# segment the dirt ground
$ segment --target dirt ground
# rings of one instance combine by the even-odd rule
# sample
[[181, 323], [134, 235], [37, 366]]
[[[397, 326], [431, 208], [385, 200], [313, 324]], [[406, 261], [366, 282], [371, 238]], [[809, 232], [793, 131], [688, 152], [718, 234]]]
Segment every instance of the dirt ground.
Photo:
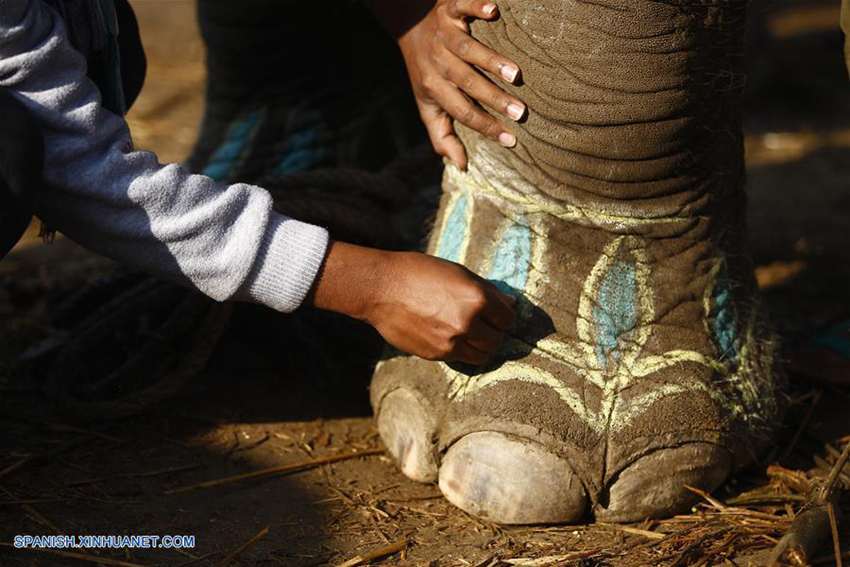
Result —
[[[377, 550], [379, 557], [346, 564], [364, 564], [497, 567], [502, 566], [761, 565], [802, 504], [805, 495], [788, 480], [796, 471], [823, 476], [850, 438], [850, 375], [843, 386], [826, 380], [815, 362], [805, 377], [792, 373], [791, 402], [783, 434], [765, 463], [753, 466], [685, 516], [633, 526], [590, 525], [543, 527], [499, 527], [469, 516], [446, 503], [435, 486], [417, 484], [404, 478], [385, 454], [370, 416], [366, 375], [341, 381], [294, 374], [281, 364], [278, 336], [250, 326], [251, 312], [226, 335], [207, 370], [178, 398], [146, 416], [111, 422], [80, 422], [64, 418], [41, 392], [36, 371], [18, 362], [19, 355], [54, 332], [54, 312], [67, 296], [115, 267], [62, 238], [43, 245], [35, 227], [0, 267], [0, 540], [0, 565], [242, 565], [336, 565]], [[841, 57], [837, 2], [794, 1], [756, 8], [769, 25], [770, 39], [758, 46], [759, 65], [746, 119], [751, 245], [768, 306], [789, 350], [820, 329], [850, 317], [850, 88]], [[155, 150], [163, 161], [179, 161], [188, 154], [201, 116], [204, 79], [203, 53], [191, 1], [134, 0], [149, 58], [148, 81], [129, 119], [137, 147]], [[7, 547], [16, 534], [194, 534], [193, 549], [88, 550], [81, 559]], [[179, 492], [169, 492], [203, 482], [302, 462], [308, 468]], [[850, 550], [850, 528], [841, 528], [841, 550]], [[823, 564], [836, 564], [828, 544], [823, 551]]]

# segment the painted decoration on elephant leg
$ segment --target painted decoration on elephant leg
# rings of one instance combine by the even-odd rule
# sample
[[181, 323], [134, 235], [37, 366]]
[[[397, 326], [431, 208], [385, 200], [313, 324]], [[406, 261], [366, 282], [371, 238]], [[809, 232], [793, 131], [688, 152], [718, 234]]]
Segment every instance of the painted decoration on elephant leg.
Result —
[[[507, 361], [495, 368], [477, 372], [463, 372], [444, 363], [438, 363], [448, 381], [448, 399], [459, 401], [504, 381], [524, 382], [550, 388], [593, 432], [619, 431], [659, 401], [670, 396], [699, 393], [711, 396], [719, 404], [730, 408], [733, 414], [746, 414], [745, 408], [752, 406], [752, 369], [747, 361], [749, 337], [733, 348], [742, 363], [732, 366], [712, 353], [681, 349], [654, 354], [645, 353], [645, 345], [657, 323], [646, 243], [641, 237], [626, 235], [613, 238], [605, 247], [583, 284], [575, 321], [577, 341], [565, 341], [557, 335], [535, 341], [531, 350], [525, 337], [506, 338], [503, 349], [524, 353], [521, 358]], [[470, 237], [473, 197], [491, 201], [511, 219], [497, 230], [496, 243], [484, 272], [507, 290], [523, 294], [531, 306], [550, 285], [547, 246], [541, 219], [572, 220], [573, 210], [561, 203], [551, 203], [530, 191], [518, 192], [495, 179], [477, 175], [473, 166], [468, 173], [447, 166], [443, 185], [453, 188], [443, 214], [434, 250], [439, 257], [464, 262]], [[706, 290], [707, 333], [726, 340], [730, 322], [736, 320], [729, 293], [721, 288]], [[637, 381], [669, 368], [691, 365], [692, 369], [681, 373], [675, 382], [645, 382], [655, 386], [625, 402], [620, 394]], [[615, 218], [608, 214], [591, 215], [594, 224], [616, 222], [621, 228], [651, 221]], [[587, 389], [597, 388], [600, 401], [598, 408], [587, 407]], [[719, 305], [719, 332], [712, 334], [709, 314]], [[732, 384], [739, 391], [730, 397], [722, 384]], [[570, 384], [562, 376], [578, 376], [579, 382]], [[720, 375], [722, 380], [704, 380], [710, 374]], [[581, 219], [588, 220], [588, 211], [581, 211]], [[547, 370], [538, 363], [542, 358], [546, 363]]]
[[620, 369], [625, 370], [634, 366], [651, 332], [651, 325], [655, 317], [654, 303], [649, 282], [650, 270], [645, 251], [639, 241], [633, 237], [618, 237], [606, 246], [586, 281], [579, 300], [579, 316], [576, 323], [579, 337], [585, 349], [587, 364], [615, 377]]
[[439, 231], [439, 237], [436, 249], [435, 256], [454, 262], [463, 263], [468, 245], [469, 239], [469, 226], [471, 222], [472, 210], [471, 199], [466, 191], [459, 191], [452, 194], [444, 215], [443, 221]]
[[516, 221], [511, 219], [501, 228], [496, 239], [497, 244], [493, 252], [487, 279], [503, 292], [519, 297], [523, 294], [528, 281], [531, 262], [532, 244], [532, 235], [527, 220], [521, 217]]
[[[623, 404], [619, 394], [636, 381], [671, 367], [693, 364], [734, 379], [728, 367], [707, 354], [690, 350], [671, 350], [658, 355], [644, 354], [644, 347], [651, 333], [656, 316], [650, 278], [651, 273], [643, 242], [635, 236], [622, 236], [614, 239], [607, 245], [586, 278], [579, 301], [576, 331], [580, 340], [575, 344], [552, 338], [541, 339], [526, 358], [507, 362], [494, 370], [474, 375], [461, 373], [444, 364], [440, 364], [449, 381], [449, 397], [454, 400], [462, 400], [478, 391], [504, 381], [519, 381], [551, 388], [586, 425], [600, 434], [607, 428], [615, 431], [624, 427], [658, 401], [672, 395], [701, 392], [716, 397], [709, 384], [698, 378], [699, 373], [688, 373], [675, 383], [663, 383]], [[558, 373], [545, 370], [534, 365], [534, 356], [562, 366], [581, 379], [581, 387], [574, 388], [559, 377]], [[585, 389], [595, 386], [600, 392], [601, 403], [598, 411], [587, 407]]]
[[636, 271], [634, 266], [624, 262], [616, 262], [609, 270], [603, 280], [598, 293], [598, 304], [592, 310], [594, 323], [598, 332], [595, 345], [596, 357], [600, 367], [606, 367], [609, 359], [616, 363], [619, 358], [621, 339], [635, 329], [638, 315], [637, 300]]

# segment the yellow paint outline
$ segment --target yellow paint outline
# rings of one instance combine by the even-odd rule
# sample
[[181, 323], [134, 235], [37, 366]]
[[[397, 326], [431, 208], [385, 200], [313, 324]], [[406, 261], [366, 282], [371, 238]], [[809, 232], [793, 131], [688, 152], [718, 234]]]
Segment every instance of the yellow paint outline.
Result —
[[[652, 332], [655, 309], [650, 277], [651, 271], [645, 247], [637, 236], [623, 235], [609, 243], [587, 277], [580, 296], [576, 328], [580, 341], [578, 348], [555, 339], [539, 340], [530, 353], [567, 367], [579, 377], [601, 390], [601, 408], [596, 414], [585, 407], [579, 394], [559, 380], [554, 374], [521, 361], [508, 361], [494, 371], [472, 376], [459, 373], [443, 363], [439, 365], [449, 382], [449, 399], [458, 402], [475, 393], [504, 381], [518, 381], [550, 387], [569, 406], [579, 419], [599, 434], [607, 428], [616, 431], [626, 426], [657, 402], [669, 396], [691, 392], [705, 392], [722, 405], [741, 413], [745, 408], [737, 406], [720, 390], [694, 378], [680, 384], [664, 384], [631, 400], [626, 411], [619, 407], [622, 399], [618, 394], [632, 385], [635, 381], [676, 365], [693, 364], [709, 369], [723, 377], [722, 382], [733, 382], [744, 398], [753, 397], [756, 390], [748, 358], [755, 316], [750, 320], [740, 352], [741, 363], [734, 375], [728, 366], [703, 353], [690, 350], [671, 350], [659, 355], [642, 356], [645, 345]], [[498, 202], [503, 213], [509, 216], [523, 216], [532, 228], [532, 265], [525, 288], [536, 291], [530, 299], [535, 305], [538, 290], [549, 282], [547, 263], [548, 241], [538, 235], [545, 234], [544, 223], [549, 217], [570, 221], [578, 225], [603, 227], [609, 230], [675, 223], [691, 219], [674, 217], [654, 218], [637, 218], [556, 201], [539, 191], [515, 172], [509, 171], [486, 148], [475, 156], [466, 173], [451, 164], [444, 169], [443, 185], [450, 198], [441, 219], [439, 234], [441, 239], [449, 215], [461, 194], [468, 198], [467, 227], [460, 254], [461, 262], [465, 263], [470, 238], [476, 198], [487, 198]], [[602, 278], [618, 255], [622, 246], [627, 246], [635, 263], [639, 316], [635, 339], [619, 359], [615, 370], [600, 369], [593, 344], [593, 296]], [[721, 261], [712, 267], [710, 281], [703, 298], [706, 316], [710, 315], [711, 301], [717, 273], [723, 265]], [[514, 345], [507, 341], [504, 348], [510, 351], [523, 352], [529, 345], [514, 339]], [[502, 233], [512, 221], [505, 221], [496, 232]], [[492, 262], [492, 249], [485, 263], [488, 269]]]
[[[555, 391], [558, 395], [588, 427], [600, 434], [607, 428], [616, 432], [631, 423], [635, 418], [657, 402], [671, 395], [693, 392], [705, 392], [725, 406], [729, 407], [729, 400], [718, 390], [694, 378], [680, 384], [662, 384], [656, 389], [631, 400], [627, 410], [621, 410], [619, 393], [633, 385], [637, 379], [646, 377], [673, 366], [689, 363], [704, 367], [744, 386], [750, 385], [746, 376], [730, 373], [728, 366], [703, 353], [691, 350], [672, 350], [659, 355], [640, 356], [651, 333], [651, 325], [655, 314], [650, 281], [651, 272], [646, 252], [638, 238], [631, 236], [620, 236], [609, 243], [587, 277], [582, 293], [576, 325], [581, 345], [580, 349], [556, 339], [543, 339], [538, 341], [530, 353], [567, 367], [579, 377], [601, 390], [600, 395], [601, 406], [599, 412], [592, 412], [584, 406], [581, 396], [551, 373], [524, 362], [509, 361], [493, 371], [473, 376], [462, 374], [443, 364], [439, 364], [449, 382], [449, 398], [458, 402], [473, 394], [501, 382], [514, 380], [548, 387]], [[635, 260], [637, 292], [640, 309], [638, 335], [613, 371], [599, 368], [593, 347], [592, 296], [603, 276], [624, 245], [629, 245], [629, 252]], [[505, 348], [510, 352], [522, 352], [528, 345], [517, 340], [506, 342]], [[753, 336], [748, 332], [747, 343]]]
[[[580, 206], [555, 200], [542, 193], [518, 176], [505, 173], [505, 168], [483, 163], [487, 152], [479, 152], [476, 163], [470, 162], [466, 173], [451, 163], [445, 166], [444, 173], [444, 186], [465, 187], [472, 193], [497, 199], [517, 207], [526, 216], [537, 214], [545, 214], [563, 220], [568, 220], [583, 226], [594, 226], [611, 230], [691, 221], [690, 217], [668, 217], [654, 218], [634, 217], [616, 214], [606, 210]], [[493, 175], [486, 175], [483, 169], [493, 170]], [[525, 187], [526, 192], [511, 186]]]

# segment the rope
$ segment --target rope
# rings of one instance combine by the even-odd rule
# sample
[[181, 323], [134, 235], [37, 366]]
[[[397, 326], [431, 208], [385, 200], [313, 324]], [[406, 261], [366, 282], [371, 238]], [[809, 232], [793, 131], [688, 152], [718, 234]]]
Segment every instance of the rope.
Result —
[[[119, 271], [85, 287], [71, 297], [60, 310], [59, 319], [69, 324], [66, 338], [48, 371], [45, 389], [63, 413], [81, 419], [119, 419], [137, 415], [154, 407], [183, 390], [189, 381], [204, 369], [229, 321], [233, 306], [215, 302], [197, 293], [136, 273]], [[440, 160], [427, 145], [404, 154], [376, 174], [349, 168], [324, 169], [267, 177], [257, 183], [267, 188], [273, 196], [276, 210], [300, 220], [328, 227], [335, 238], [364, 245], [393, 249], [404, 241], [393, 223], [393, 216], [414, 207], [418, 188], [428, 182], [438, 183], [441, 171]], [[145, 319], [156, 321], [152, 328], [145, 328]]]
[[438, 183], [442, 168], [440, 159], [429, 146], [419, 146], [397, 158], [378, 173], [371, 173], [351, 168], [329, 168], [291, 174], [270, 176], [261, 179], [258, 184], [268, 189], [275, 201], [275, 210], [303, 221], [327, 227], [334, 238], [376, 247], [394, 247], [410, 239], [398, 233], [393, 224], [393, 216], [404, 212], [413, 205], [417, 190], [427, 183]]
[[[55, 401], [60, 411], [73, 417], [85, 419], [114, 419], [132, 416], [152, 407], [175, 394], [205, 366], [227, 323], [232, 306], [219, 304], [199, 294], [150, 278], [108, 301], [73, 332], [49, 368], [45, 390]], [[164, 311], [168, 313], [162, 323], [148, 329], [140, 320]], [[104, 372], [97, 364], [110, 366], [117, 361], [117, 367]]]

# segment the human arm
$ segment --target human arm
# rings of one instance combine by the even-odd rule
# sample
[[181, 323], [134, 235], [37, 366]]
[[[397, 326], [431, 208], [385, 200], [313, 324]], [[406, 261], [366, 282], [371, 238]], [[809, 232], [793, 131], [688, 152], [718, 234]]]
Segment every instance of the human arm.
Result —
[[427, 255], [413, 252], [388, 252], [333, 241], [311, 298], [316, 307], [336, 311], [364, 321], [375, 327], [388, 342], [402, 350], [430, 360], [456, 360], [480, 365], [501, 345], [504, 333], [514, 325], [517, 316], [512, 307], [515, 299], [460, 265]]
[[503, 123], [474, 104], [475, 100], [512, 120], [520, 120], [525, 112], [524, 104], [495, 85], [474, 67], [480, 68], [512, 84], [519, 79], [520, 72], [517, 64], [476, 41], [469, 34], [467, 18], [496, 19], [499, 10], [491, 0], [449, 0], [402, 2], [395, 0], [365, 0], [367, 4], [397, 42], [404, 57], [419, 110], [435, 150], [462, 168], [466, 167], [467, 160], [465, 151], [453, 128], [452, 118], [509, 148], [516, 144], [516, 138]]
[[[474, 363], [481, 355], [460, 343], [460, 338], [482, 336], [480, 347], [486, 349], [495, 344], [492, 334], [472, 327], [480, 311], [470, 304], [470, 289], [482, 284], [459, 266], [417, 254], [392, 253], [335, 243], [326, 259], [328, 236], [325, 230], [272, 212], [270, 196], [263, 189], [245, 184], [222, 186], [205, 176], [191, 175], [176, 165], [160, 165], [151, 152], [133, 152], [125, 121], [102, 108], [96, 87], [85, 77], [85, 61], [67, 42], [59, 16], [39, 0], [0, 0], [0, 86], [31, 110], [45, 138], [46, 165], [43, 177], [51, 187], [37, 205], [42, 220], [85, 246], [128, 265], [196, 289], [217, 300], [236, 299], [257, 302], [281, 311], [291, 311], [301, 305], [324, 261], [323, 277], [315, 289], [315, 305], [370, 321], [397, 347], [423, 356], [461, 359]], [[439, 300], [442, 310], [436, 313], [427, 310], [428, 299]], [[457, 285], [456, 295], [447, 285]]]
[[27, 107], [38, 123], [45, 140], [45, 190], [37, 205], [37, 214], [50, 228], [55, 228], [86, 247], [128, 265], [196, 289], [217, 300], [234, 299], [254, 301], [284, 312], [294, 310], [307, 294], [326, 252], [327, 230], [300, 222], [272, 212], [272, 199], [264, 189], [245, 184], [221, 185], [204, 176], [192, 175], [176, 165], [161, 165], [151, 152], [132, 152], [129, 132], [124, 120], [102, 108], [98, 90], [86, 76], [86, 60], [69, 45], [60, 16], [40, 0], [0, 0], [0, 86]]
[[[502, 335], [477, 321], [496, 296], [487, 295], [484, 306], [478, 288], [490, 286], [460, 266], [419, 254], [393, 253], [336, 243], [325, 257], [329, 239], [326, 230], [272, 212], [270, 196], [263, 189], [245, 184], [223, 186], [204, 176], [192, 175], [175, 165], [160, 165], [151, 152], [133, 152], [125, 121], [102, 108], [96, 87], [85, 77], [85, 60], [67, 43], [60, 18], [39, 0], [0, 0], [0, 84], [33, 113], [45, 138], [46, 164], [44, 175], [51, 188], [38, 204], [38, 213], [46, 223], [93, 250], [128, 265], [196, 289], [217, 300], [234, 299], [254, 301], [284, 312], [297, 308], [311, 289], [324, 261], [322, 276], [315, 288], [314, 305], [354, 316], [372, 324], [394, 345], [414, 354], [475, 362], [498, 345]], [[436, 312], [429, 301], [438, 301]]]

